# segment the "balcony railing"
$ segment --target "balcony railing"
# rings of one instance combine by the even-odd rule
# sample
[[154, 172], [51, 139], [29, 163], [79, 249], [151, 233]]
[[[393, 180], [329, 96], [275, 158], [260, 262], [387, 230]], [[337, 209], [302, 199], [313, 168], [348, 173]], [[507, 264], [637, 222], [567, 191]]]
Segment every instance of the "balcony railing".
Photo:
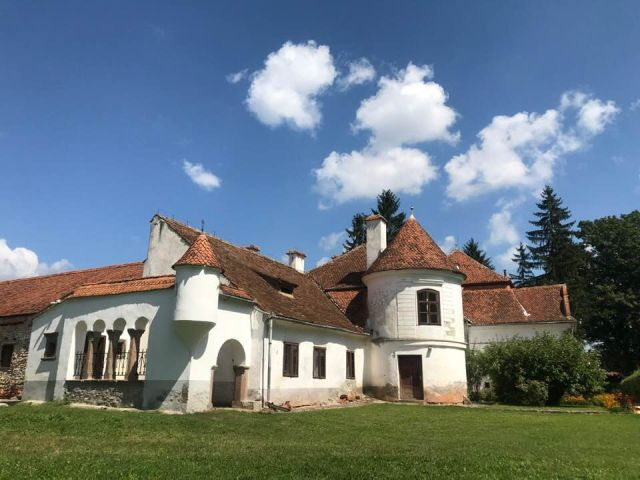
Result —
[[[74, 365], [74, 378], [82, 378], [84, 370], [89, 367], [92, 371], [88, 374], [86, 378], [91, 379], [104, 379], [104, 375], [107, 363], [107, 353], [97, 353], [93, 354], [93, 360], [92, 365], [89, 365], [86, 353], [76, 353]], [[128, 369], [129, 357], [128, 352], [124, 351], [115, 354], [115, 363], [114, 374], [116, 379], [128, 376]], [[137, 363], [135, 365], [138, 377], [144, 376], [146, 372], [147, 353], [144, 349], [138, 353]]]

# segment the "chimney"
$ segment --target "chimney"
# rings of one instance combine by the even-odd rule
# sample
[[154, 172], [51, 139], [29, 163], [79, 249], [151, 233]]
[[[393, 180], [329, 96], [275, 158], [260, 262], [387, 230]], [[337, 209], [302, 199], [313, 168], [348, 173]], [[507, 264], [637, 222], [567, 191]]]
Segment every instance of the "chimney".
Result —
[[300, 273], [304, 273], [304, 260], [307, 256], [305, 254], [299, 251], [291, 249], [287, 253], [289, 261], [289, 266], [293, 268]]
[[366, 243], [367, 269], [373, 264], [378, 257], [387, 247], [387, 233], [386, 229], [387, 223], [383, 216], [376, 214], [368, 216], [365, 220], [366, 224]]

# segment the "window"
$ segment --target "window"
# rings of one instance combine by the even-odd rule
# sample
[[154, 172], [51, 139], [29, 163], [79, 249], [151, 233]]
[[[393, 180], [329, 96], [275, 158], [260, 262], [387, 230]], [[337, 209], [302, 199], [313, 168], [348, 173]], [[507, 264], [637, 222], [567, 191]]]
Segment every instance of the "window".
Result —
[[417, 292], [418, 314], [418, 325], [440, 325], [439, 293], [437, 291], [429, 289], [424, 289]]
[[46, 343], [45, 344], [45, 350], [43, 358], [47, 359], [51, 359], [55, 358], [57, 350], [57, 345], [58, 335], [57, 331], [52, 333], [44, 333]]
[[14, 348], [14, 344], [6, 344], [2, 346], [0, 357], [0, 368], [4, 369], [8, 369], [11, 367], [12, 359]]
[[322, 347], [314, 347], [313, 354], [313, 378], [320, 379], [326, 379], [326, 348]]
[[349, 379], [355, 379], [355, 352], [353, 351], [347, 350], [346, 355], [346, 378]]
[[298, 344], [290, 343], [284, 343], [283, 375], [287, 377], [298, 377]]

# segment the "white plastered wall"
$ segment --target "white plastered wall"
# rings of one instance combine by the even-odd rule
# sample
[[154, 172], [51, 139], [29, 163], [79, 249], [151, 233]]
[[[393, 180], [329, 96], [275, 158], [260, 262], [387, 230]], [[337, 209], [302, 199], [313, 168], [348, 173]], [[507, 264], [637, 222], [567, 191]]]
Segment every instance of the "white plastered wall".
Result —
[[488, 344], [501, 341], [518, 336], [524, 338], [532, 338], [537, 334], [541, 334], [547, 332], [560, 337], [562, 333], [573, 330], [575, 322], [547, 322], [545, 323], [511, 324], [489, 325], [474, 325], [472, 324], [468, 326], [469, 344], [470, 348], [475, 348], [482, 349]]

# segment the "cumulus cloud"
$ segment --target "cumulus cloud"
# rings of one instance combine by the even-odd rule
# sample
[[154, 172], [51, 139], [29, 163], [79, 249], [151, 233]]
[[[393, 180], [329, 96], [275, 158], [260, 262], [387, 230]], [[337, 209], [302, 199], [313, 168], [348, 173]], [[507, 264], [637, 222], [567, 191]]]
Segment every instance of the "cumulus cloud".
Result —
[[64, 259], [59, 260], [51, 264], [40, 262], [36, 253], [29, 249], [22, 247], [11, 248], [5, 238], [0, 240], [0, 280], [5, 280], [57, 273], [70, 269], [72, 265], [68, 260]]
[[337, 73], [329, 47], [310, 41], [306, 43], [296, 44], [287, 41], [278, 51], [270, 53], [265, 61], [264, 68], [253, 75], [246, 102], [248, 109], [264, 124], [274, 127], [286, 124], [299, 130], [312, 130], [321, 122], [321, 113], [317, 97], [333, 84]]
[[368, 59], [364, 58], [361, 58], [350, 63], [348, 73], [338, 79], [338, 84], [341, 90], [345, 90], [353, 86], [360, 85], [372, 81], [376, 75], [375, 69]]
[[451, 235], [445, 237], [444, 242], [443, 242], [439, 245], [442, 250], [447, 254], [448, 254], [455, 248], [457, 244], [455, 236]]
[[449, 131], [456, 119], [456, 112], [446, 104], [448, 97], [442, 86], [430, 80], [433, 76], [433, 70], [428, 66], [417, 66], [410, 63], [394, 77], [382, 77], [379, 82], [379, 90], [375, 95], [363, 101], [356, 114], [355, 131], [370, 130], [372, 134], [371, 143], [381, 146], [398, 146], [406, 144], [414, 144], [436, 140], [455, 142], [460, 135]]
[[230, 83], [233, 84], [237, 84], [248, 76], [248, 69], [243, 69], [243, 70], [233, 73], [231, 73], [226, 76], [226, 80]]
[[500, 211], [496, 212], [490, 217], [488, 226], [490, 233], [488, 245], [492, 246], [506, 244], [515, 244], [519, 239], [519, 235], [512, 221], [512, 211], [511, 206], [505, 206]]
[[320, 248], [326, 251], [330, 251], [334, 249], [343, 241], [346, 236], [345, 230], [340, 232], [333, 232], [327, 235], [321, 237], [318, 243]]
[[329, 257], [325, 256], [323, 257], [322, 257], [316, 262], [315, 267], [318, 267], [323, 265], [329, 262], [332, 259]]
[[201, 188], [207, 191], [210, 191], [221, 186], [221, 180], [211, 172], [205, 169], [202, 164], [193, 164], [185, 159], [183, 162], [183, 170], [192, 181]]
[[[316, 190], [330, 203], [342, 203], [355, 199], [361, 199], [372, 198], [384, 189], [390, 189], [397, 193], [417, 194], [421, 192], [422, 187], [437, 177], [437, 170], [426, 153], [414, 148], [396, 148], [380, 151], [369, 148], [349, 153], [332, 152], [323, 162], [321, 168], [315, 170], [316, 182]], [[324, 201], [321, 205], [328, 206]]]
[[320, 203], [321, 208], [355, 199], [374, 198], [382, 189], [391, 189], [397, 193], [420, 194], [424, 185], [437, 178], [437, 170], [428, 154], [419, 149], [408, 147], [415, 144], [436, 140], [451, 142], [457, 139], [458, 134], [449, 131], [456, 119], [456, 112], [446, 105], [447, 95], [442, 87], [432, 81], [427, 81], [434, 74], [428, 66], [416, 66], [410, 63], [393, 77], [381, 77], [376, 94], [362, 102], [356, 114], [356, 120], [353, 126], [355, 131], [369, 130], [370, 134], [368, 143], [363, 149], [346, 153], [332, 152], [324, 159], [320, 168], [314, 170], [316, 181], [315, 189], [324, 198]]
[[481, 130], [478, 135], [479, 142], [471, 146], [466, 153], [454, 156], [444, 167], [450, 178], [446, 193], [449, 197], [461, 201], [492, 191], [511, 188], [538, 191], [543, 184], [551, 180], [557, 162], [564, 156], [585, 146], [592, 137], [602, 132], [607, 125], [611, 123], [619, 111], [613, 101], [604, 102], [581, 92], [574, 91], [563, 94], [559, 108], [547, 110], [544, 114], [521, 112], [511, 116], [500, 115], [493, 118], [490, 124]]
[[509, 247], [502, 253], [494, 257], [497, 272], [503, 269], [508, 271], [514, 271], [516, 266], [513, 260], [514, 255], [516, 254], [518, 245], [514, 245]]
[[640, 98], [637, 98], [637, 99], [631, 102], [630, 107], [629, 107], [631, 111], [635, 111], [640, 109]]

